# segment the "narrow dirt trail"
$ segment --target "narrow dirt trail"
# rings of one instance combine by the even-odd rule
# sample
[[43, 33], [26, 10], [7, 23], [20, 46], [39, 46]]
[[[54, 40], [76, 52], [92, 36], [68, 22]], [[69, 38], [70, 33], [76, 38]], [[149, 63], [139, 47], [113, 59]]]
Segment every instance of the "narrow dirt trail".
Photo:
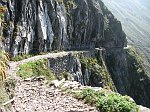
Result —
[[7, 73], [8, 77], [11, 76], [16, 76], [16, 73], [18, 69], [19, 65], [29, 62], [41, 59], [52, 58], [62, 57], [68, 55], [70, 53], [72, 53], [72, 51], [67, 52], [63, 51], [65, 52], [53, 53], [49, 53], [45, 55], [40, 55], [36, 56], [26, 59], [16, 62], [10, 62], [9, 65], [9, 70], [8, 68]]
[[27, 81], [29, 82], [20, 81], [20, 83], [17, 83], [16, 90], [14, 105], [16, 111], [14, 112], [98, 112], [95, 107], [92, 107], [74, 98], [58, 89], [53, 87], [54, 86], [48, 87], [46, 86], [44, 82], [45, 81], [32, 81], [34, 82]]
[[35, 56], [18, 62], [10, 62], [9, 64], [10, 68], [7, 70], [7, 74], [10, 76], [14, 77], [16, 79], [17, 83], [16, 82], [14, 101], [13, 105], [14, 109], [14, 112], [98, 112], [98, 110], [96, 108], [83, 103], [84, 102], [79, 101], [71, 96], [66, 94], [62, 92], [57, 88], [52, 87], [48, 87], [45, 83], [45, 80], [39, 81], [25, 81], [20, 79], [16, 74], [17, 71], [19, 66], [20, 65], [28, 62], [46, 58], [55, 58], [65, 56], [72, 52], [70, 51], [71, 52], [66, 52], [52, 53], [44, 55]]
[[[62, 57], [68, 55], [70, 54], [68, 53], [78, 53], [71, 51], [67, 52], [63, 51], [65, 52], [54, 53], [50, 53], [45, 55], [40, 55], [36, 56], [16, 62], [10, 62], [9, 64], [10, 68], [7, 71], [8, 78], [9, 77], [14, 77], [17, 83], [16, 82], [15, 92], [14, 101], [13, 105], [14, 109], [12, 112], [99, 112], [96, 108], [83, 103], [82, 101], [79, 101], [71, 96], [63, 92], [57, 88], [52, 87], [54, 86], [49, 87], [45, 84], [45, 80], [40, 81], [34, 80], [36, 81], [27, 81], [21, 80], [21, 78], [16, 75], [17, 70], [18, 72], [19, 66], [19, 65], [32, 61], [38, 60], [40, 59], [53, 58]], [[147, 108], [140, 106], [140, 112], [150, 112], [150, 110]], [[82, 52], [84, 51], [80, 51], [78, 52]]]

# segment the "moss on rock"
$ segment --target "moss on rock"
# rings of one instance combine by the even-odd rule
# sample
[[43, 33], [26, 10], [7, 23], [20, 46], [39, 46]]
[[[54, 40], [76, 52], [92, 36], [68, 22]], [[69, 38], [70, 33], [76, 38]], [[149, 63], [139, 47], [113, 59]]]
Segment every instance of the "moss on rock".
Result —
[[[111, 77], [107, 69], [103, 60], [99, 58], [99, 60], [98, 60], [95, 58], [89, 58], [83, 57], [80, 59], [82, 66], [86, 69], [87, 69], [91, 71], [90, 81], [90, 85], [95, 86], [101, 86], [105, 88], [110, 89], [114, 91], [116, 91], [116, 89], [113, 82]], [[98, 63], [99, 62], [101, 63]]]

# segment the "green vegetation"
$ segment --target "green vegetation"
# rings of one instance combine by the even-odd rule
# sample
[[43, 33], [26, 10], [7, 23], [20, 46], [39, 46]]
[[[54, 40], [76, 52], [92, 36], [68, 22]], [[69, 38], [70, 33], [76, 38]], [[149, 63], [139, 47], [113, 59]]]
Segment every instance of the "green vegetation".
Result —
[[35, 55], [29, 54], [24, 54], [22, 55], [18, 55], [15, 57], [11, 57], [10, 61], [20, 61], [24, 59], [30, 58], [31, 57]]
[[150, 85], [150, 75], [146, 70], [146, 68], [144, 64], [144, 57], [141, 56], [143, 55], [138, 54], [136, 49], [133, 47], [131, 47], [131, 48], [127, 50], [127, 53], [128, 75], [127, 77], [128, 83], [126, 86], [128, 93], [138, 104], [142, 104], [144, 106], [149, 106], [150, 88], [148, 85]]
[[6, 79], [4, 83], [5, 89], [10, 99], [13, 99], [15, 93], [14, 89], [15, 91], [16, 81], [13, 77], [9, 77], [8, 79], [7, 77], [7, 81]]
[[4, 13], [7, 8], [8, 7], [2, 6], [0, 6], [0, 21], [4, 19]]
[[41, 76], [47, 76], [45, 77], [49, 80], [53, 80], [56, 79], [54, 75], [51, 71], [49, 67], [48, 69], [48, 64], [47, 66], [48, 63], [46, 59], [41, 59], [43, 60], [32, 61], [34, 62], [29, 62], [25, 64], [19, 66], [20, 69], [19, 70], [17, 73], [19, 76], [25, 79], [26, 78]]
[[[10, 61], [20, 61], [34, 56], [39, 55], [46, 55], [47, 53], [42, 52], [38, 54], [26, 54], [18, 55], [14, 57], [12, 57], [11, 56]], [[59, 52], [58, 50], [57, 52]]]
[[9, 60], [9, 56], [8, 53], [4, 52], [5, 51], [0, 51], [0, 76], [2, 77], [2, 81], [4, 81], [6, 78], [6, 74], [7, 64]]
[[139, 112], [138, 106], [137, 106], [135, 102], [130, 99], [131, 98], [127, 96], [123, 96], [117, 93], [110, 92], [112, 93], [109, 92], [111, 91], [97, 91], [90, 89], [86, 89], [82, 90], [82, 92], [76, 93], [75, 92], [75, 97], [78, 99], [83, 100], [86, 102], [84, 103], [89, 103], [97, 106], [97, 108], [99, 108], [101, 112]]
[[65, 7], [67, 11], [68, 11], [73, 8], [76, 7], [75, 0], [64, 0]]
[[9, 101], [9, 97], [5, 89], [4, 83], [1, 81], [0, 82], [0, 105], [1, 105], [6, 102]]
[[[15, 25], [13, 33], [13, 38], [16, 38], [17, 34], [19, 31], [19, 26], [17, 25]], [[12, 23], [11, 22], [11, 24], [12, 24]]]
[[0, 77], [1, 75], [0, 80], [0, 107], [2, 103], [4, 103], [9, 100], [9, 97], [5, 89], [4, 81], [6, 78], [6, 72], [7, 64], [9, 60], [9, 57], [7, 53], [2, 51], [0, 51]]
[[[72, 8], [76, 7], [76, 5], [75, 0], [57, 0], [58, 3], [61, 3], [65, 5], [65, 10], [66, 8], [67, 13], [69, 13], [71, 9], [74, 9]], [[70, 14], [68, 14], [68, 15], [69, 15]]]
[[6, 21], [2, 21], [2, 23], [1, 23], [4, 30], [7, 30], [8, 29], [8, 25]]
[[4, 14], [2, 13], [0, 13], [0, 21], [2, 21], [4, 17]]
[[59, 79], [57, 80], [62, 80], [63, 79], [71, 81], [73, 80], [73, 76], [68, 72], [62, 72], [64, 73], [60, 73], [57, 78]]
[[143, 55], [138, 54], [136, 48], [132, 47], [128, 50], [127, 49], [128, 61], [130, 62], [134, 62], [133, 70], [131, 66], [130, 69], [134, 71], [135, 71], [135, 69], [138, 74], [142, 73], [144, 69], [143, 70], [144, 66], [142, 65], [144, 61], [143, 62], [144, 58], [144, 57], [141, 56]]
[[7, 24], [7, 23], [4, 19], [4, 14], [2, 13], [0, 13], [0, 20], [2, 27], [2, 28], [6, 30], [8, 25]]
[[8, 78], [8, 79], [2, 82], [1, 80], [0, 83], [0, 107], [2, 107], [6, 109], [6, 110], [10, 108], [11, 108], [11, 104], [8, 104], [4, 106], [2, 104], [6, 103], [8, 101], [14, 97], [14, 93], [15, 83], [16, 83], [14, 79], [10, 78]]
[[9, 109], [9, 112], [12, 107], [11, 103], [9, 103], [5, 105], [2, 105], [5, 103], [9, 101], [11, 101], [9, 100], [14, 98], [14, 91], [16, 82], [15, 79], [11, 78], [7, 78], [6, 80], [2, 82], [1, 80], [0, 83], [0, 107], [4, 109], [6, 111], [8, 111]]
[[55, 0], [59, 3], [63, 3], [63, 0]]
[[108, 71], [107, 70], [107, 69], [104, 62], [102, 58], [98, 57], [100, 58], [98, 60], [94, 58], [89, 58], [83, 57], [80, 59], [81, 65], [82, 63], [83, 68], [88, 68], [86, 69], [91, 70], [92, 76], [90, 78], [90, 85], [95, 86], [100, 85], [101, 82], [102, 84], [101, 86], [105, 88], [110, 89], [114, 91], [116, 90], [114, 84]]

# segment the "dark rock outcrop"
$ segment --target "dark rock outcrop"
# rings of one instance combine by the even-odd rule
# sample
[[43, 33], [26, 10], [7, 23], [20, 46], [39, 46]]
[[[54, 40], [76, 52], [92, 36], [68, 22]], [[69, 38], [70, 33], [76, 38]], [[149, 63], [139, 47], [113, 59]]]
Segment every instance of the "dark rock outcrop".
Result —
[[[122, 33], [121, 23], [115, 19], [111, 13], [108, 14], [104, 12], [104, 5], [96, 0], [70, 0], [62, 2], [58, 0], [31, 0], [33, 1], [26, 0], [24, 1], [16, 0], [14, 1], [9, 1], [1, 2], [1, 5], [6, 6], [6, 10], [3, 12], [4, 16], [4, 22], [6, 22], [8, 28], [3, 30], [3, 35], [5, 39], [4, 45], [7, 43], [7, 46], [2, 46], [6, 49], [13, 55], [25, 53], [36, 52], [41, 52], [55, 50], [61, 50], [82, 49], [91, 49], [102, 46], [107, 47], [120, 47], [122, 48], [125, 44], [125, 36], [123, 32]], [[9, 25], [11, 22], [12, 26]], [[104, 30], [105, 27], [105, 32]]]

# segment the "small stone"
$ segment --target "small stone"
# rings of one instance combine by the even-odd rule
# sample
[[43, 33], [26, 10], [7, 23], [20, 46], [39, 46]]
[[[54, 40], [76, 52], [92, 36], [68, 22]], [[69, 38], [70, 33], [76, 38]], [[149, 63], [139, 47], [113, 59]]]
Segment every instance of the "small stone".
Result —
[[32, 78], [27, 78], [23, 80], [26, 81], [27, 81], [27, 82], [32, 80]]
[[77, 109], [75, 108], [71, 108], [69, 112], [77, 112]]
[[84, 112], [84, 109], [78, 109], [78, 111], [76, 112]]
[[96, 108], [92, 107], [88, 109], [90, 110], [88, 111], [91, 111], [96, 110], [94, 109]]

